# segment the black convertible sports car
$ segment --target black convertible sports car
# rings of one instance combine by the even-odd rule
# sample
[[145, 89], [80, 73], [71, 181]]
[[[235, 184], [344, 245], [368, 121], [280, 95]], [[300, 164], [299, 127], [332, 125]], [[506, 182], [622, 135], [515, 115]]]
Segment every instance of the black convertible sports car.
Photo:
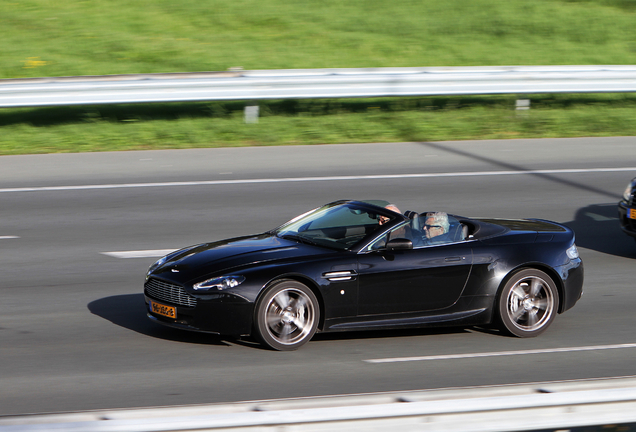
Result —
[[149, 268], [144, 286], [149, 319], [162, 324], [183, 329], [230, 335], [253, 335], [265, 345], [278, 350], [294, 350], [310, 340], [316, 332], [456, 325], [467, 326], [497, 324], [507, 333], [521, 337], [535, 336], [546, 330], [557, 314], [570, 309], [582, 295], [583, 265], [574, 242], [574, 233], [566, 227], [550, 221], [468, 218], [438, 213], [398, 213], [385, 208], [385, 202], [337, 201], [310, 211], [269, 232], [188, 247], [174, 252], [160, 259]]
[[627, 186], [623, 194], [623, 199], [619, 202], [618, 207], [619, 218], [622, 230], [628, 235], [636, 239], [636, 178], [633, 178]]

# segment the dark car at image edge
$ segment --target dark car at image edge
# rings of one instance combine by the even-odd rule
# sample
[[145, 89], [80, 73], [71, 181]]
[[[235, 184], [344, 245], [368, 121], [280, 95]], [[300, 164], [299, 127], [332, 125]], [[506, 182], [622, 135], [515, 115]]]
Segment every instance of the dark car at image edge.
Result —
[[400, 214], [384, 208], [383, 202], [347, 201], [330, 203], [299, 216], [276, 229], [260, 234], [196, 245], [173, 252], [154, 263], [147, 272], [144, 292], [149, 318], [157, 323], [182, 329], [237, 336], [252, 335], [264, 345], [277, 350], [293, 350], [308, 342], [316, 332], [327, 332], [441, 326], [482, 326], [495, 324], [508, 334], [520, 337], [537, 336], [545, 331], [557, 315], [573, 307], [583, 293], [583, 267], [572, 230], [555, 222], [533, 219], [468, 218], [448, 214], [448, 230], [442, 242], [426, 236], [428, 212]]
[[623, 194], [622, 200], [618, 203], [618, 211], [620, 224], [623, 232], [632, 237], [636, 240], [636, 178], [633, 178], [628, 184]]

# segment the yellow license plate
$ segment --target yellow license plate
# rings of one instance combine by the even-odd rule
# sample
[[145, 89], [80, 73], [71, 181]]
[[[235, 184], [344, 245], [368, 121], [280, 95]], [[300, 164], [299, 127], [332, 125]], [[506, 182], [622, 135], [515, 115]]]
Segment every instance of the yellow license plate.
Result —
[[171, 306], [164, 305], [150, 300], [150, 309], [153, 313], [164, 316], [169, 318], [176, 319], [176, 308]]
[[628, 218], [632, 219], [636, 219], [636, 209], [626, 209], [628, 210], [627, 213]]

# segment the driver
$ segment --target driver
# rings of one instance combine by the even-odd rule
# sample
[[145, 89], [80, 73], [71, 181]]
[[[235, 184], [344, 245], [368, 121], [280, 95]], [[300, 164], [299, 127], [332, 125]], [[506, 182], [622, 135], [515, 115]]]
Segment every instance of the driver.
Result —
[[424, 228], [425, 235], [429, 244], [436, 243], [443, 243], [450, 242], [450, 239], [448, 235], [450, 226], [447, 213], [441, 212], [436, 212], [434, 213], [427, 213]]

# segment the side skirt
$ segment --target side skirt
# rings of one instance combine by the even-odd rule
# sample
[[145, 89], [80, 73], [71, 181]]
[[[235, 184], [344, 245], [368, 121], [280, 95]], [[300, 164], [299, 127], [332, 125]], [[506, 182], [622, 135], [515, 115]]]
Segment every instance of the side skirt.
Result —
[[476, 325], [490, 323], [492, 315], [489, 308], [484, 307], [474, 309], [440, 314], [421, 316], [412, 316], [414, 315], [396, 317], [395, 315], [389, 316], [377, 316], [357, 317], [352, 320], [329, 320], [332, 322], [326, 322], [324, 332], [330, 332], [352, 330], [377, 329], [386, 329], [451, 325]]

